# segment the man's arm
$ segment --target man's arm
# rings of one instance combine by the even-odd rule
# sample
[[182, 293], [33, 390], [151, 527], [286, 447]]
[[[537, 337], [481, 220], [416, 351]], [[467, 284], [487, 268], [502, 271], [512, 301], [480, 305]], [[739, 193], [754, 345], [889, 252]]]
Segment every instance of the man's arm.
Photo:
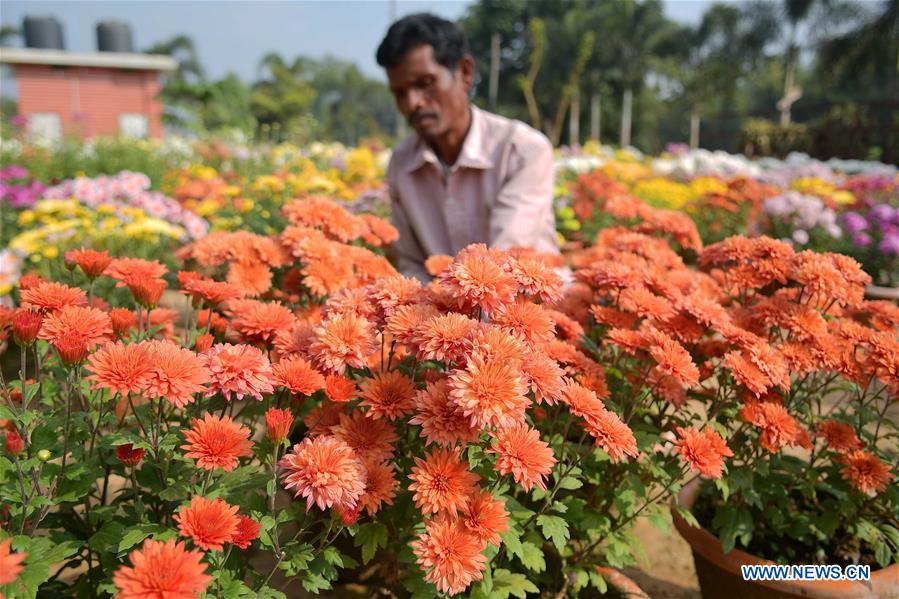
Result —
[[387, 175], [391, 204], [391, 222], [399, 234], [398, 240], [392, 244], [396, 257], [397, 270], [405, 276], [417, 278], [424, 283], [429, 282], [432, 278], [427, 272], [423, 265], [425, 258], [423, 250], [420, 246], [403, 207], [398, 197], [394, 180], [392, 168], [389, 167]]
[[497, 196], [491, 213], [489, 246], [503, 249], [515, 246], [525, 246], [539, 251], [557, 253], [555, 221], [552, 204], [554, 165], [552, 146], [547, 139], [541, 136], [528, 136], [524, 143], [517, 144], [512, 150], [509, 173]]

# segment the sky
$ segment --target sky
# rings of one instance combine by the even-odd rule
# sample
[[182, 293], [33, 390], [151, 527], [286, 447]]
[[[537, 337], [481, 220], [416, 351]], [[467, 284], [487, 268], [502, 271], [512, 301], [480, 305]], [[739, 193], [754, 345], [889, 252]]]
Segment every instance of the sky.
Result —
[[[237, 0], [128, 0], [88, 1], [0, 0], [0, 24], [21, 26], [24, 16], [54, 15], [63, 25], [66, 49], [74, 51], [96, 51], [96, 22], [103, 20], [121, 20], [130, 24], [137, 50], [184, 33], [194, 38], [201, 63], [211, 78], [219, 78], [232, 71], [248, 82], [256, 80], [256, 68], [261, 57], [271, 51], [277, 51], [288, 60], [300, 54], [320, 58], [328, 54], [354, 62], [368, 75], [384, 81], [384, 76], [374, 59], [375, 49], [390, 23], [391, 7], [389, 0], [301, 0], [285, 1]], [[394, 3], [397, 18], [416, 12], [432, 12], [449, 19], [456, 19], [464, 14], [470, 0], [400, 0]], [[695, 24], [712, 0], [665, 0], [665, 9], [670, 18]]]

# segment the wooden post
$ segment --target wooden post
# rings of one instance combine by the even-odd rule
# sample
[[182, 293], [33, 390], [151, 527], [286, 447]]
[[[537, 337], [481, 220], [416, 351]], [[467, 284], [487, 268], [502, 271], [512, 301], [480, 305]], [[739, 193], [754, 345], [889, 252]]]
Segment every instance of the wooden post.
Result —
[[491, 51], [488, 96], [488, 106], [490, 111], [495, 111], [497, 106], [498, 86], [500, 64], [501, 38], [499, 32], [494, 32], [491, 37]]
[[632, 101], [633, 94], [632, 89], [629, 87], [624, 90], [623, 98], [622, 115], [620, 135], [620, 146], [625, 147], [629, 146], [631, 142], [631, 135]]
[[600, 97], [599, 93], [594, 93], [591, 98], [591, 139], [595, 140], [597, 143], [601, 141], [601, 131], [600, 127], [601, 123], [601, 112]]
[[690, 130], [689, 145], [691, 149], [695, 149], [699, 147], [700, 133], [700, 117], [696, 107], [691, 111], [690, 120]]
[[569, 146], [579, 145], [580, 141], [579, 129], [580, 115], [580, 90], [579, 86], [575, 86], [572, 96], [569, 118]]

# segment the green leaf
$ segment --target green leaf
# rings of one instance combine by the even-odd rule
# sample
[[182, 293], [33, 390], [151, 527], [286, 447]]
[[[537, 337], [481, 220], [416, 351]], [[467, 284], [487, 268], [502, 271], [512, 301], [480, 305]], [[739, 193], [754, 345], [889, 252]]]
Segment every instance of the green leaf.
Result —
[[539, 593], [539, 589], [524, 575], [519, 573], [513, 573], [504, 569], [496, 569], [493, 573], [493, 590], [491, 595], [491, 599], [506, 599], [511, 596], [517, 597], [519, 599], [526, 599], [528, 593]]
[[559, 516], [551, 516], [544, 514], [537, 517], [537, 523], [542, 529], [544, 538], [551, 540], [561, 554], [566, 545], [570, 535], [567, 522]]
[[129, 529], [122, 535], [121, 540], [118, 545], [118, 554], [121, 556], [129, 549], [145, 540], [149, 536], [166, 532], [168, 529], [164, 526], [156, 524], [151, 524], [147, 523], [138, 525]]
[[523, 547], [520, 538], [520, 533], [512, 527], [499, 534], [502, 540], [509, 553], [516, 556], [521, 557], [523, 553]]
[[713, 520], [713, 526], [719, 531], [723, 552], [728, 553], [736, 546], [736, 539], [740, 538], [743, 545], [748, 545], [752, 535], [753, 527], [753, 521], [751, 513], [746, 509], [731, 505], [724, 505], [718, 511]]
[[546, 564], [542, 549], [533, 543], [525, 541], [521, 544], [522, 550], [519, 559], [524, 566], [530, 570], [537, 572], [542, 572], [546, 570]]
[[374, 557], [379, 547], [387, 547], [388, 533], [386, 526], [380, 523], [365, 523], [360, 525], [354, 539], [354, 546], [358, 547], [362, 547], [362, 555], [363, 563], [366, 564]]

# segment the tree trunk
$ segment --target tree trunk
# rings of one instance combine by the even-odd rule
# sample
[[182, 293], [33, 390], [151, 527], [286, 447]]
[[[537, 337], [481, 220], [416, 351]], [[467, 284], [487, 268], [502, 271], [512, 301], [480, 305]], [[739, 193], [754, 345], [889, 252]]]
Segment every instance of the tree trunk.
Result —
[[500, 62], [500, 53], [501, 49], [500, 44], [501, 39], [500, 34], [495, 32], [491, 37], [491, 53], [489, 79], [488, 98], [488, 106], [491, 111], [495, 111], [497, 106], [498, 86]]
[[569, 115], [569, 145], [572, 146], [579, 145], [580, 141], [579, 127], [580, 117], [580, 91], [579, 86], [574, 87]]
[[695, 149], [699, 147], [700, 137], [700, 116], [697, 109], [694, 106], [690, 116], [690, 130], [689, 145], [691, 149]]
[[629, 87], [624, 90], [623, 98], [622, 115], [620, 135], [620, 147], [628, 147], [631, 143], [631, 130], [632, 108], [633, 93], [631, 88]]
[[600, 127], [601, 123], [601, 118], [600, 93], [594, 93], [591, 98], [591, 139], [592, 139], [599, 143], [601, 139], [601, 131]]

